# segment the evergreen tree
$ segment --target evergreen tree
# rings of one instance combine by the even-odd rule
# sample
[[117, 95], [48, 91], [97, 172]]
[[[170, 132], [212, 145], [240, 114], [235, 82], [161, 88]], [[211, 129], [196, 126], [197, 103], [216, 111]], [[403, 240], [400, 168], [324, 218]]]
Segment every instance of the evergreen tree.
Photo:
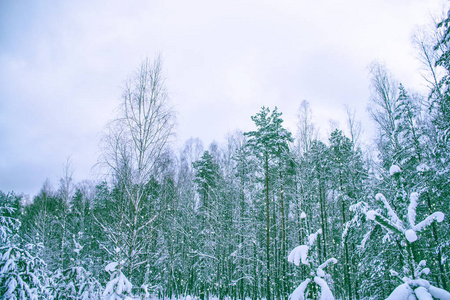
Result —
[[384, 204], [388, 217], [383, 216], [378, 209], [378, 211], [366, 209], [364, 212], [367, 218], [375, 222], [387, 230], [389, 235], [392, 235], [403, 254], [402, 269], [403, 277], [397, 271], [391, 270], [391, 275], [396, 277], [404, 283], [395, 289], [387, 299], [391, 300], [398, 299], [407, 299], [410, 295], [414, 295], [420, 299], [432, 299], [432, 297], [439, 299], [443, 299], [450, 298], [450, 294], [444, 290], [434, 287], [428, 281], [421, 278], [422, 274], [428, 275], [431, 269], [425, 268], [427, 262], [424, 260], [417, 262], [417, 253], [414, 246], [418, 238], [418, 233], [422, 231], [433, 223], [433, 221], [442, 222], [445, 215], [441, 212], [435, 212], [427, 217], [421, 222], [416, 223], [417, 209], [419, 194], [415, 192], [410, 194], [410, 201], [407, 216], [400, 218], [396, 211], [390, 205], [387, 199], [380, 193], [376, 195], [376, 199]]
[[[274, 166], [279, 167], [289, 150], [289, 143], [293, 141], [291, 133], [282, 127], [281, 113], [278, 112], [276, 107], [271, 114], [268, 108], [262, 107], [260, 112], [251, 117], [258, 129], [244, 134], [249, 137], [248, 144], [252, 152], [261, 163], [264, 183], [265, 212], [266, 230], [266, 254], [265, 258], [266, 264], [266, 274], [265, 293], [268, 300], [272, 300], [273, 288], [274, 283], [271, 279], [272, 270], [271, 269], [271, 261], [275, 259], [271, 254], [271, 212], [272, 214], [270, 196], [271, 192], [271, 185], [273, 185], [276, 177], [271, 174]], [[282, 234], [285, 234], [285, 213], [283, 210], [281, 214], [282, 224]], [[281, 247], [282, 251], [286, 249], [285, 241], [281, 240]], [[281, 199], [281, 207], [284, 200]]]
[[21, 300], [47, 298], [50, 296], [47, 288], [47, 275], [45, 271], [45, 265], [44, 261], [32, 255], [26, 250], [21, 247], [19, 238], [17, 232], [21, 224], [17, 219], [13, 217], [15, 209], [11, 207], [12, 201], [15, 197], [14, 195], [6, 195], [0, 191], [0, 239], [1, 243], [0, 250], [0, 297], [3, 299], [16, 299]]
[[301, 264], [306, 267], [308, 276], [294, 291], [290, 296], [290, 299], [295, 300], [317, 299], [322, 300], [333, 300], [335, 299], [329, 287], [329, 282], [333, 282], [331, 276], [325, 273], [323, 269], [331, 263], [336, 264], [337, 260], [334, 258], [327, 259], [323, 264], [319, 260], [319, 256], [315, 244], [318, 237], [322, 232], [321, 228], [314, 233], [308, 234], [305, 240], [305, 244], [298, 246], [291, 251], [288, 257], [288, 261], [298, 266]]
[[123, 261], [119, 263], [115, 262], [110, 263], [104, 268], [110, 275], [110, 279], [105, 288], [102, 295], [104, 299], [109, 300], [130, 300], [135, 299], [132, 293], [132, 284], [123, 273], [121, 270], [124, 262]]
[[92, 273], [88, 272], [83, 265], [83, 262], [80, 258], [80, 254], [83, 248], [83, 246], [77, 242], [77, 238], [74, 234], [73, 239], [73, 245], [71, 261], [71, 265], [67, 269], [63, 269], [58, 275], [55, 281], [56, 286], [55, 299], [67, 299], [80, 300], [97, 299], [100, 295], [100, 284], [92, 275]]
[[342, 131], [336, 129], [335, 131], [331, 133], [329, 152], [329, 181], [331, 185], [330, 195], [334, 206], [333, 211], [340, 212], [331, 219], [333, 247], [332, 252], [335, 255], [340, 252], [340, 256], [339, 260], [343, 265], [342, 271], [345, 291], [344, 296], [351, 300], [357, 289], [354, 285], [357, 277], [355, 268], [357, 264], [355, 262], [358, 258], [355, 253], [355, 249], [351, 241], [353, 233], [352, 228], [348, 226], [351, 217], [349, 213], [349, 208], [359, 199], [364, 198], [364, 184], [367, 176], [359, 149], [354, 150], [353, 144], [350, 139], [343, 135]]
[[26, 243], [30, 245], [30, 253], [38, 257], [44, 261], [50, 271], [55, 271], [62, 267], [61, 252], [62, 227], [60, 225], [60, 217], [66, 210], [61, 199], [53, 190], [50, 185], [49, 181], [46, 181], [43, 186], [39, 194], [35, 196], [32, 203], [24, 208], [22, 218], [23, 221], [20, 230], [20, 235]]

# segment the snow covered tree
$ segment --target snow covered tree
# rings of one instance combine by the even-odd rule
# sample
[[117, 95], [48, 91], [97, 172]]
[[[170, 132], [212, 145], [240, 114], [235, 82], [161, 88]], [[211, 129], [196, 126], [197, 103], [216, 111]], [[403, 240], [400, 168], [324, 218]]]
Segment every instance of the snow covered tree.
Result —
[[[394, 92], [395, 82], [383, 66], [376, 65], [372, 69], [373, 81], [372, 79], [373, 95], [372, 116], [379, 128], [379, 140], [378, 147], [381, 167], [376, 170], [376, 176], [383, 180], [377, 180], [375, 189], [383, 190], [384, 195], [391, 199], [393, 208], [402, 215], [407, 214], [408, 196], [413, 191], [421, 192], [419, 202], [425, 202], [429, 214], [438, 209], [447, 213], [448, 209], [444, 203], [450, 194], [448, 188], [448, 176], [444, 175], [447, 169], [445, 161], [449, 151], [444, 151], [436, 136], [437, 127], [430, 122], [436, 115], [433, 107], [425, 107], [420, 96], [408, 93], [404, 87], [400, 85], [397, 93]], [[431, 224], [431, 231], [423, 237], [429, 241], [419, 243], [419, 248], [433, 248], [437, 251], [425, 251], [430, 266], [435, 274], [439, 275], [441, 283], [445, 286], [447, 281], [445, 277], [443, 254], [443, 248], [438, 246], [448, 230], [439, 231], [435, 224]], [[440, 88], [434, 87], [430, 96], [433, 100], [442, 93]], [[397, 168], [403, 172], [396, 172]]]
[[113, 262], [109, 264], [105, 267], [105, 271], [110, 274], [110, 279], [105, 288], [102, 295], [105, 300], [131, 300], [135, 299], [132, 293], [132, 285], [125, 275], [123, 274], [122, 269], [121, 271], [124, 262], [123, 261], [119, 263]]
[[142, 295], [146, 300], [153, 293], [159, 296], [178, 297], [184, 289], [181, 285], [183, 267], [181, 246], [179, 245], [181, 236], [180, 219], [181, 212], [179, 192], [176, 185], [177, 159], [171, 151], [165, 151], [162, 155], [157, 165], [157, 177], [154, 179], [159, 183], [155, 188], [155, 199], [158, 199], [156, 205], [158, 216], [153, 225], [154, 231], [153, 238], [149, 246], [149, 250], [152, 254], [145, 271], [143, 283], [141, 285], [142, 291]]
[[419, 142], [423, 134], [423, 128], [421, 128], [421, 111], [419, 105], [419, 100], [415, 99], [407, 93], [406, 89], [400, 83], [399, 90], [399, 95], [397, 101], [396, 108], [394, 112], [395, 128], [395, 134], [399, 142], [400, 149], [394, 156], [394, 161], [402, 165], [403, 169], [410, 169], [415, 171], [415, 168], [426, 158], [423, 147], [425, 147]]
[[31, 254], [38, 257], [44, 261], [50, 271], [54, 271], [59, 268], [61, 261], [61, 239], [62, 233], [58, 218], [62, 209], [62, 204], [61, 200], [52, 189], [48, 179], [44, 184], [39, 194], [34, 197], [32, 203], [23, 209], [23, 215], [21, 216], [22, 224], [20, 231], [20, 235], [27, 244], [34, 245], [29, 250]]
[[[450, 138], [450, 46], [450, 16], [448, 10], [442, 21], [437, 24], [436, 35], [439, 37], [434, 49], [439, 58], [436, 62], [436, 67], [442, 69], [444, 74], [439, 82], [439, 93], [433, 93], [432, 89], [429, 97], [431, 101], [429, 109], [431, 120], [433, 126], [431, 132], [435, 134], [431, 140], [434, 147], [431, 148], [432, 156], [432, 162], [429, 166], [432, 174], [431, 186], [433, 199], [432, 203], [439, 209], [448, 214], [450, 210], [447, 204], [450, 196], [450, 148], [449, 144]], [[437, 261], [441, 258], [439, 263], [441, 270], [441, 276], [445, 287], [448, 288], [448, 271], [447, 272], [447, 276], [443, 275], [445, 271], [442, 265], [444, 260], [448, 270], [448, 259], [444, 259], [449, 255], [449, 247], [444, 247], [442, 253], [438, 253]], [[447, 240], [450, 238], [448, 229], [440, 233], [434, 234], [435, 240], [439, 238]]]
[[303, 100], [298, 110], [298, 115], [297, 136], [295, 140], [296, 149], [299, 156], [302, 156], [310, 150], [312, 142], [317, 139], [317, 129], [312, 121], [312, 113], [310, 105], [308, 101]]
[[18, 241], [17, 231], [20, 227], [20, 223], [16, 218], [12, 217], [14, 210], [11, 206], [11, 202], [12, 195], [6, 195], [0, 192], [0, 239], [1, 243], [0, 250], [0, 297], [3, 299], [12, 299], [16, 300], [37, 299], [45, 298], [49, 296], [46, 284], [45, 264], [43, 260], [33, 256], [26, 250], [21, 248]]
[[63, 173], [60, 179], [60, 185], [57, 194], [60, 201], [60, 208], [56, 217], [57, 221], [57, 225], [59, 228], [59, 255], [58, 268], [65, 269], [66, 265], [65, 263], [66, 261], [65, 257], [67, 252], [65, 248], [70, 244], [69, 226], [69, 222], [68, 218], [72, 203], [71, 202], [73, 195], [74, 191], [73, 174], [74, 171], [69, 158], [67, 160], [63, 167]]
[[[426, 109], [422, 104], [423, 102], [419, 96], [409, 94], [402, 85], [400, 85], [396, 111], [395, 113], [396, 135], [399, 141], [401, 149], [395, 156], [394, 160], [400, 165], [402, 172], [394, 176], [397, 193], [394, 199], [401, 199], [393, 203], [402, 214], [406, 211], [407, 199], [405, 198], [407, 193], [413, 191], [420, 191], [421, 196], [419, 201], [424, 202], [429, 213], [437, 209], [448, 213], [447, 207], [444, 203], [446, 198], [445, 189], [445, 184], [441, 185], [442, 181], [437, 178], [447, 180], [440, 176], [445, 167], [441, 164], [442, 160], [436, 158], [436, 146], [434, 130], [427, 120], [430, 117], [425, 113]], [[442, 248], [438, 246], [445, 232], [439, 232], [435, 224], [431, 224], [431, 234], [423, 238], [429, 238], [429, 242], [423, 243], [423, 247], [431, 247], [436, 250], [429, 253], [435, 253], [431, 260], [427, 257], [434, 273], [440, 277], [440, 280], [445, 288], [446, 284], [445, 274], [442, 257], [443, 257]]]
[[[306, 243], [295, 248], [291, 251], [288, 257], [288, 261], [298, 266], [302, 265], [306, 267], [308, 276], [293, 292], [290, 296], [290, 300], [304, 300], [308, 299], [331, 300], [335, 299], [327, 282], [333, 281], [330, 275], [325, 273], [324, 268], [328, 266], [331, 263], [336, 264], [337, 260], [334, 258], [327, 259], [324, 263], [319, 263], [319, 257], [315, 244], [319, 234], [322, 234], [322, 229], [319, 229], [316, 233], [310, 234], [306, 237]], [[302, 218], [306, 218], [305, 213]], [[320, 286], [320, 290], [316, 289]]]
[[1, 260], [0, 261], [0, 296], [4, 299], [39, 299], [47, 294], [46, 285], [45, 264], [42, 260], [31, 255], [28, 251], [13, 245], [0, 247]]
[[[147, 60], [142, 63], [139, 69], [127, 82], [123, 92], [120, 116], [110, 124], [108, 133], [105, 137], [102, 158], [112, 177], [114, 185], [114, 201], [117, 209], [112, 216], [101, 217], [97, 218], [104, 232], [109, 244], [105, 249], [119, 249], [118, 253], [125, 262], [122, 271], [135, 280], [142, 280], [140, 274], [150, 262], [149, 245], [152, 240], [153, 224], [158, 214], [156, 207], [158, 200], [153, 192], [158, 184], [155, 179], [156, 164], [167, 145], [169, 139], [172, 135], [174, 124], [174, 114], [168, 102], [168, 96], [162, 72], [161, 62], [159, 58], [152, 62]], [[109, 259], [116, 259], [114, 254]]]
[[[96, 187], [92, 182], [83, 182], [77, 185], [76, 191], [71, 201], [71, 209], [68, 215], [68, 230], [69, 238], [75, 236], [77, 243], [83, 245], [82, 250], [77, 254], [77, 258], [82, 261], [87, 271], [91, 273], [96, 277], [103, 272], [101, 266], [100, 268], [102, 257], [102, 250], [99, 249], [99, 237], [102, 233], [93, 216], [94, 203], [94, 199], [99, 198], [101, 184]], [[74, 252], [70, 243], [66, 248], [66, 261], [68, 262], [67, 266], [72, 265], [71, 260]], [[73, 240], [68, 241], [73, 242]]]
[[342, 292], [348, 300], [353, 298], [353, 294], [358, 291], [355, 285], [356, 278], [355, 261], [358, 257], [354, 250], [353, 238], [354, 232], [347, 224], [352, 216], [349, 213], [349, 207], [357, 201], [355, 200], [365, 197], [365, 187], [367, 176], [360, 149], [355, 149], [351, 140], [344, 135], [341, 130], [337, 129], [331, 133], [329, 150], [327, 157], [328, 170], [327, 175], [330, 189], [328, 193], [329, 207], [335, 213], [330, 215], [328, 227], [330, 227], [330, 234], [332, 242], [330, 252], [342, 262], [342, 270], [337, 271], [342, 274], [344, 283]]
[[218, 166], [209, 151], [205, 151], [202, 156], [200, 160], [196, 161], [193, 165], [196, 173], [196, 177], [195, 181], [198, 186], [198, 192], [200, 196], [200, 202], [201, 200], [200, 209], [202, 210], [206, 220], [210, 219], [209, 215], [213, 206], [215, 201], [217, 201], [216, 194], [216, 190], [218, 183], [218, 179], [219, 173]]
[[263, 256], [261, 252], [261, 245], [264, 245], [258, 237], [260, 223], [260, 219], [256, 217], [258, 214], [258, 207], [256, 203], [257, 194], [256, 189], [257, 184], [253, 179], [254, 173], [257, 168], [256, 166], [259, 162], [251, 155], [251, 150], [246, 146], [247, 141], [242, 132], [237, 132], [228, 138], [228, 154], [231, 155], [231, 169], [229, 174], [229, 196], [233, 202], [231, 206], [233, 220], [231, 229], [233, 240], [233, 250], [230, 256], [232, 264], [232, 291], [234, 291], [236, 298], [243, 299], [247, 297], [256, 298], [259, 292], [259, 284], [260, 278], [265, 275], [257, 272], [261, 265], [258, 257]]
[[395, 161], [394, 160], [395, 155], [400, 152], [400, 146], [398, 138], [396, 134], [395, 112], [397, 107], [398, 91], [398, 85], [384, 65], [377, 63], [373, 63], [370, 67], [372, 78], [371, 87], [372, 91], [371, 96], [371, 103], [369, 107], [369, 111], [372, 118], [376, 123], [378, 128], [377, 146], [380, 152], [382, 166], [385, 168], [389, 168]]
[[189, 139], [185, 144], [179, 156], [180, 159], [178, 173], [176, 177], [178, 196], [177, 218], [173, 228], [178, 234], [178, 238], [175, 245], [177, 246], [174, 250], [177, 254], [179, 258], [178, 264], [179, 264], [177, 280], [177, 289], [179, 293], [186, 293], [190, 295], [199, 295], [196, 285], [198, 285], [197, 274], [197, 268], [198, 256], [195, 255], [198, 248], [197, 237], [201, 228], [200, 221], [197, 217], [198, 199], [195, 182], [195, 171], [193, 167], [193, 163], [199, 160], [204, 150], [202, 142], [198, 139]]
[[67, 299], [80, 300], [97, 299], [100, 295], [100, 283], [94, 278], [92, 274], [86, 270], [80, 257], [80, 253], [83, 248], [77, 241], [76, 236], [73, 236], [72, 243], [73, 241], [73, 254], [71, 258], [71, 263], [72, 265], [67, 268], [60, 271], [55, 281], [56, 286], [55, 291], [55, 299]]
[[433, 109], [435, 113], [434, 118], [434, 122], [438, 130], [438, 139], [442, 146], [448, 150], [448, 142], [450, 138], [450, 73], [450, 16], [448, 13], [446, 18], [438, 24], [438, 28], [443, 28], [443, 36], [435, 46], [435, 50], [440, 50], [441, 54], [435, 65], [443, 67], [446, 71], [446, 73], [438, 84], [442, 87], [442, 95], [436, 98], [433, 104]]
[[[270, 218], [271, 212], [271, 200], [270, 202], [271, 187], [275, 178], [280, 178], [280, 173], [276, 172], [274, 176], [272, 172], [274, 165], [281, 172], [280, 167], [289, 151], [289, 145], [293, 140], [290, 133], [282, 126], [281, 112], [279, 113], [276, 107], [271, 113], [269, 108], [262, 107], [260, 112], [251, 117], [258, 130], [245, 133], [244, 135], [248, 137], [248, 145], [255, 157], [261, 162], [264, 184], [265, 212], [266, 230], [266, 283], [265, 283], [267, 300], [272, 300], [272, 295], [273, 283], [271, 279], [271, 260], [271, 226]], [[282, 185], [280, 185], [280, 196], [279, 198], [281, 210], [281, 233], [285, 237], [285, 230], [286, 218], [284, 206], [283, 192]], [[281, 238], [281, 250], [283, 254], [286, 248], [285, 239]]]
[[[450, 296], [448, 292], [432, 286], [428, 281], [421, 278], [422, 274], [428, 275], [430, 270], [422, 268], [426, 265], [425, 261], [416, 262], [417, 253], [414, 246], [419, 237], [417, 234], [423, 231], [435, 221], [440, 222], [444, 221], [444, 214], [441, 212], [435, 212], [428, 216], [421, 222], [416, 223], [416, 218], [417, 214], [416, 210], [418, 205], [419, 194], [414, 192], [409, 195], [410, 201], [406, 215], [401, 218], [393, 208], [383, 194], [379, 193], [375, 197], [378, 202], [382, 202], [384, 206], [384, 210], [387, 215], [387, 218], [381, 209], [372, 210], [365, 204], [359, 206], [360, 211], [365, 214], [367, 219], [373, 221], [387, 231], [386, 235], [386, 239], [391, 239], [395, 241], [401, 252], [403, 261], [401, 262], [403, 267], [401, 272], [391, 270], [391, 274], [403, 281], [403, 284], [396, 288], [388, 298], [389, 300], [398, 299], [410, 299], [409, 296], [414, 294], [419, 299], [432, 299], [431, 295], [438, 299], [445, 299]], [[401, 171], [395, 164], [390, 170], [393, 175]], [[443, 298], [440, 298], [440, 295], [447, 295]], [[404, 273], [403, 278], [398, 274]]]
[[2, 245], [7, 245], [12, 243], [16, 236], [15, 236], [21, 224], [19, 220], [14, 216], [16, 210], [13, 206], [13, 200], [15, 197], [14, 195], [6, 194], [0, 191], [0, 241]]

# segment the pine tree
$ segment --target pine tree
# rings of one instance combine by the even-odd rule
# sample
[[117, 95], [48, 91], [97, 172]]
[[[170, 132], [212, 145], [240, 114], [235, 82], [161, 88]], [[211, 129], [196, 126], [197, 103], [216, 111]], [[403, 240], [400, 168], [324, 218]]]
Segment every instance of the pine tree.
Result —
[[[271, 255], [271, 229], [270, 215], [274, 212], [270, 210], [271, 205], [270, 200], [271, 187], [274, 183], [275, 179], [280, 174], [272, 175], [272, 168], [275, 166], [279, 168], [282, 160], [286, 158], [285, 154], [289, 152], [289, 143], [293, 141], [291, 133], [282, 127], [281, 113], [278, 112], [276, 107], [271, 114], [268, 108], [262, 107], [260, 112], [251, 117], [258, 129], [244, 134], [249, 137], [248, 144], [252, 152], [261, 163], [264, 182], [265, 208], [266, 234], [266, 282], [265, 284], [266, 288], [265, 292], [268, 300], [272, 300], [273, 285], [274, 283], [271, 278], [272, 271], [271, 268], [271, 262], [273, 258]], [[282, 229], [282, 234], [285, 235], [285, 212], [281, 211]], [[286, 249], [285, 240], [282, 239], [281, 244], [282, 251]], [[283, 201], [280, 197], [280, 203], [283, 207]], [[280, 190], [280, 195], [282, 195], [282, 190]]]
[[[354, 259], [357, 259], [354, 247], [351, 241], [353, 233], [352, 229], [349, 225], [350, 220], [349, 207], [355, 203], [356, 199], [360, 199], [364, 197], [364, 183], [367, 176], [359, 150], [354, 148], [350, 139], [343, 135], [342, 131], [336, 129], [331, 135], [328, 156], [329, 172], [331, 188], [330, 194], [335, 206], [332, 211], [338, 212], [338, 217], [334, 216], [333, 221], [330, 222], [333, 229], [331, 233], [333, 241], [335, 247], [332, 252], [335, 256], [339, 252], [341, 253], [339, 259], [343, 265], [342, 273], [344, 277], [345, 296], [349, 299], [353, 299], [353, 294], [358, 290], [354, 287], [356, 279], [353, 275], [355, 272], [355, 267]], [[343, 249], [336, 249], [336, 246], [341, 247]]]

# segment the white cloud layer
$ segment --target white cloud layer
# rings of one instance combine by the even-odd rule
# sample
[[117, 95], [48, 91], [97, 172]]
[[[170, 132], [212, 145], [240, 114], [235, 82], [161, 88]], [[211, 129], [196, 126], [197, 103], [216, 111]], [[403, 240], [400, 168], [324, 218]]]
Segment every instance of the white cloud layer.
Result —
[[206, 144], [238, 128], [245, 131], [252, 129], [251, 117], [263, 106], [279, 107], [289, 128], [294, 132], [297, 109], [303, 99], [310, 101], [317, 123], [326, 130], [329, 118], [344, 122], [344, 103], [355, 108], [360, 119], [367, 120], [365, 110], [369, 96], [367, 65], [375, 59], [384, 61], [406, 87], [420, 89], [420, 77], [410, 38], [415, 26], [426, 24], [431, 14], [442, 12], [443, 2], [435, 0], [308, 1], [304, 0], [251, 1], [29, 1], [6, 1], [0, 4], [0, 132], [0, 189], [36, 194], [46, 177], [56, 179], [62, 172], [62, 164], [71, 156], [78, 180], [92, 177], [91, 168], [98, 159], [98, 142], [105, 124], [111, 119], [120, 100], [122, 83], [146, 56], [153, 57], [162, 53], [168, 89], [178, 114], [178, 145], [191, 136], [199, 136]]

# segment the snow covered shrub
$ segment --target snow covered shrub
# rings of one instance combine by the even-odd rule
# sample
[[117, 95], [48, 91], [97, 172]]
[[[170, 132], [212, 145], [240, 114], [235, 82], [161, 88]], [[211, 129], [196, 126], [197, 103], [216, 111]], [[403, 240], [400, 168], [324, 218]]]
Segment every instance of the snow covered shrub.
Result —
[[121, 270], [123, 264], [123, 260], [119, 263], [115, 262], [110, 263], [105, 267], [105, 271], [111, 274], [110, 280], [107, 284], [103, 293], [104, 299], [109, 300], [120, 300], [118, 299], [130, 300], [135, 299], [132, 294], [132, 285], [126, 277]]
[[412, 300], [417, 299], [421, 300], [430, 299], [446, 299], [450, 300], [450, 293], [444, 290], [433, 286], [426, 280], [421, 278], [422, 274], [429, 275], [430, 269], [426, 267], [426, 261], [422, 260], [417, 264], [414, 257], [412, 244], [419, 239], [418, 233], [419, 233], [432, 224], [432, 221], [443, 222], [445, 215], [441, 212], [435, 212], [430, 215], [420, 222], [416, 224], [416, 209], [418, 204], [419, 194], [415, 192], [410, 194], [410, 202], [407, 211], [407, 215], [401, 220], [382, 193], [376, 195], [376, 200], [382, 202], [387, 212], [387, 216], [384, 216], [381, 209], [374, 210], [368, 209], [367, 204], [360, 203], [353, 208], [359, 210], [366, 215], [367, 219], [375, 222], [387, 231], [389, 235], [397, 239], [404, 253], [404, 265], [407, 266], [404, 270], [405, 276], [401, 277], [398, 272], [391, 270], [391, 275], [397, 278], [401, 283], [390, 295], [386, 300]]
[[318, 231], [308, 236], [305, 244], [298, 246], [292, 250], [288, 257], [288, 261], [295, 264], [296, 266], [305, 265], [308, 269], [309, 275], [294, 291], [290, 296], [290, 300], [306, 300], [309, 293], [309, 285], [312, 281], [320, 287], [320, 295], [319, 300], [333, 300], [335, 299], [327, 283], [324, 279], [327, 275], [324, 270], [327, 265], [331, 263], [335, 264], [337, 261], [334, 257], [327, 260], [322, 264], [319, 265], [314, 259], [309, 259], [309, 253], [317, 239], [318, 235], [322, 233], [321, 228]]
[[31, 256], [28, 251], [19, 248], [15, 246], [0, 247], [0, 296], [4, 299], [38, 299], [40, 295], [44, 292], [44, 275], [42, 271], [45, 264], [41, 259]]
[[388, 213], [388, 218], [384, 217], [379, 211], [371, 210], [366, 211], [365, 213], [368, 219], [376, 222], [389, 231], [406, 239], [410, 243], [415, 242], [418, 238], [417, 233], [429, 226], [435, 219], [438, 223], [444, 221], [444, 214], [441, 212], [436, 212], [427, 217], [425, 220], [416, 224], [416, 210], [419, 194], [414, 192], [410, 196], [410, 204], [408, 208], [407, 218], [405, 218], [408, 222], [403, 222], [397, 215], [388, 202], [384, 195], [380, 193], [376, 195], [375, 200], [382, 201]]
[[74, 266], [67, 269], [62, 272], [60, 279], [57, 283], [56, 299], [75, 299], [79, 300], [98, 299], [100, 295], [99, 294], [100, 286], [96, 279], [91, 276], [93, 275], [84, 268], [85, 267], [79, 266]]
[[397, 272], [391, 270], [391, 275], [395, 276], [403, 283], [398, 286], [390, 295], [386, 300], [415, 300], [413, 299], [424, 300], [433, 299], [450, 300], [450, 293], [442, 289], [432, 286], [427, 280], [419, 278], [423, 274], [427, 275], [430, 271], [429, 268], [426, 268], [426, 263], [424, 260], [419, 263], [414, 271], [412, 278], [410, 277], [405, 277], [401, 278]]
[[56, 292], [55, 299], [73, 299], [79, 300], [98, 299], [100, 296], [100, 283], [82, 266], [82, 262], [79, 256], [83, 247], [76, 241], [73, 236], [74, 250], [73, 250], [75, 258], [71, 258], [72, 266], [58, 274], [56, 281]]

